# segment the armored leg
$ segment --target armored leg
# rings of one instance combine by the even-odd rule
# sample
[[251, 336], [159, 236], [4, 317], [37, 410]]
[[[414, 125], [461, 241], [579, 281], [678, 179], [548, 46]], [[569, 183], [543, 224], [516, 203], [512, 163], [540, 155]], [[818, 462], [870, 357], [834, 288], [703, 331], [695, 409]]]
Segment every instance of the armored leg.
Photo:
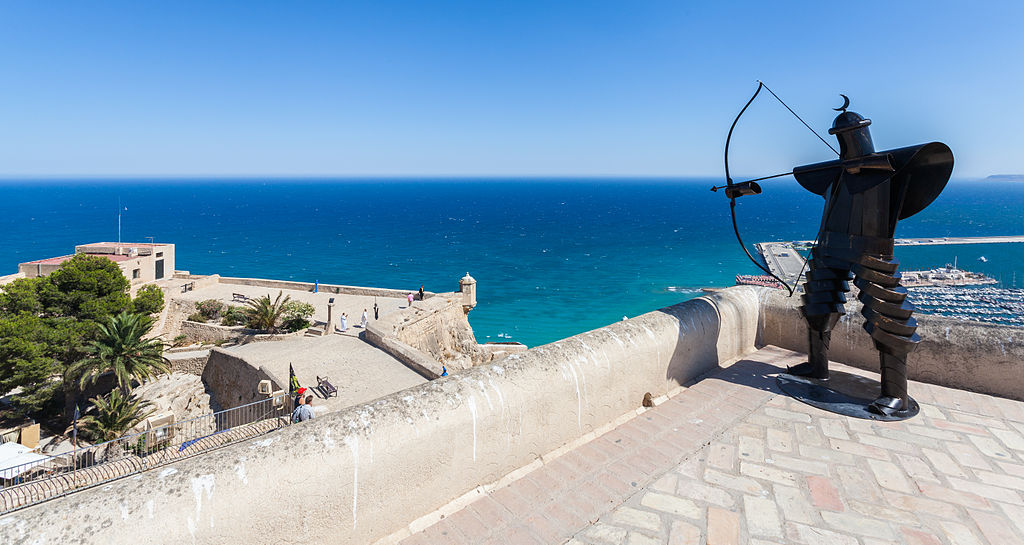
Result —
[[802, 310], [807, 321], [809, 338], [808, 361], [789, 368], [788, 372], [794, 375], [826, 380], [829, 376], [828, 365], [828, 354], [831, 332], [841, 315], [845, 314], [844, 305], [846, 301], [845, 292], [849, 291], [848, 280], [852, 278], [849, 268], [850, 264], [841, 260], [821, 255], [820, 249], [816, 248], [812, 251], [812, 257], [804, 286], [803, 305]]
[[912, 316], [914, 307], [907, 299], [907, 290], [900, 285], [901, 275], [897, 272], [898, 262], [891, 256], [863, 255], [854, 270], [856, 277], [855, 284], [861, 290], [858, 297], [864, 305], [862, 312], [866, 320], [864, 327], [871, 337], [880, 353], [881, 381], [881, 395], [868, 407], [872, 412], [891, 416], [909, 409], [909, 398], [907, 390], [906, 362], [908, 354], [916, 348], [921, 338], [916, 334], [917, 322]]

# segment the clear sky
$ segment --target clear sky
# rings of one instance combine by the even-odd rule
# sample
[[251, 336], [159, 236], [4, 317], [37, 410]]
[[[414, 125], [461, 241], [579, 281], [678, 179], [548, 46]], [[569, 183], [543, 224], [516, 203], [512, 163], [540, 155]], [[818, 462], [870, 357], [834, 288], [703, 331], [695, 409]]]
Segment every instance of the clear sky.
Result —
[[[844, 93], [852, 97], [851, 109], [873, 119], [872, 132], [879, 149], [940, 139], [954, 148], [958, 178], [1024, 172], [1024, 2], [680, 2], [431, 2], [5, 2], [0, 5], [0, 175], [509, 175], [708, 176], [721, 174], [721, 152], [730, 122], [762, 78], [814, 127], [824, 134]], [[831, 152], [764, 92], [738, 126], [732, 150], [735, 171], [752, 175], [778, 172], [799, 164], [829, 159]]]

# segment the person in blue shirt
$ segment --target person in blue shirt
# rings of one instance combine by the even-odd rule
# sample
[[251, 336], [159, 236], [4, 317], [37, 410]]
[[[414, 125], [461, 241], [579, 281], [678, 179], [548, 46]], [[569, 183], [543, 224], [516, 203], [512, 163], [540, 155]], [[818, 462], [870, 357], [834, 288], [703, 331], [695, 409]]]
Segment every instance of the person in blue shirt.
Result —
[[293, 411], [292, 418], [292, 422], [296, 423], [315, 418], [312, 408], [313, 395], [310, 395], [305, 398], [305, 403], [300, 405]]

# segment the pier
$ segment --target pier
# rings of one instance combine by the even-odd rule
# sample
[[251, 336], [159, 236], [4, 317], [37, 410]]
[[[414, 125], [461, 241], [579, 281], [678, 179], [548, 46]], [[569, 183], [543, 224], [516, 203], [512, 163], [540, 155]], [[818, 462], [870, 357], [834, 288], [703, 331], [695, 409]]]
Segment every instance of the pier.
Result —
[[1024, 242], [1024, 235], [1012, 235], [1009, 236], [969, 237], [946, 237], [924, 238], [899, 238], [895, 239], [895, 246], [934, 245], [982, 244], [995, 243], [1020, 243]]
[[755, 246], [771, 272], [792, 286], [803, 272], [805, 261], [803, 255], [794, 246], [794, 242], [763, 242], [755, 244]]
[[[1007, 236], [964, 237], [941, 237], [919, 238], [898, 238], [894, 239], [896, 246], [939, 245], [979, 244], [1002, 243], [1024, 243], [1024, 235], [1011, 235]], [[811, 245], [815, 242], [811, 240], [793, 242], [797, 244], [802, 244]], [[780, 244], [778, 243], [760, 243], [763, 244]]]

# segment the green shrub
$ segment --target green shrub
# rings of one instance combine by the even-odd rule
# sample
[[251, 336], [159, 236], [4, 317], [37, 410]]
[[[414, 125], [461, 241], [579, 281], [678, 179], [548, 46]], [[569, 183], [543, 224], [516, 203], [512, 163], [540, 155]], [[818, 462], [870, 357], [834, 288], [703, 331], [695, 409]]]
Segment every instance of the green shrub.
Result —
[[224, 308], [224, 304], [220, 301], [213, 299], [210, 299], [199, 302], [197, 306], [198, 313], [207, 318], [203, 321], [216, 319], [220, 314], [221, 310]]
[[205, 323], [208, 319], [203, 315], [197, 312], [187, 317], [187, 321], [192, 321], [194, 322]]
[[282, 325], [282, 328], [289, 332], [289, 333], [298, 331], [310, 327], [310, 322], [303, 318], [291, 318], [285, 320]]
[[311, 304], [299, 301], [290, 301], [285, 304], [284, 313], [285, 320], [300, 319], [309, 319], [315, 312], [315, 307]]
[[221, 311], [221, 324], [225, 326], [233, 326], [246, 323], [248, 320], [248, 316], [245, 308], [240, 306], [228, 305]]
[[188, 337], [184, 334], [178, 334], [172, 341], [172, 346], [183, 346], [187, 343]]
[[147, 285], [140, 288], [135, 298], [132, 302], [132, 312], [150, 315], [160, 313], [164, 307], [164, 300], [163, 291], [155, 285]]
[[311, 318], [315, 311], [315, 307], [311, 304], [299, 301], [290, 301], [284, 305], [284, 318], [282, 326], [287, 332], [294, 332], [309, 327], [310, 323], [309, 318]]

